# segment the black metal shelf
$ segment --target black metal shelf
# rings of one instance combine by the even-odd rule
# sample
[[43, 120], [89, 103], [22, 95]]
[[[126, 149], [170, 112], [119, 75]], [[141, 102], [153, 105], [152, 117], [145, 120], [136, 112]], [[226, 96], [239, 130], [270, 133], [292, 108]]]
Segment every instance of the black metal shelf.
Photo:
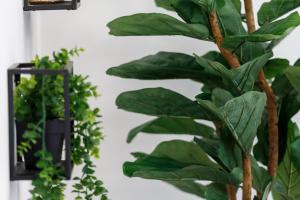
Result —
[[[11, 179], [12, 181], [27, 180], [34, 180], [39, 172], [39, 170], [27, 170], [25, 167], [25, 163], [21, 162], [19, 162], [14, 166], [13, 175]], [[65, 172], [64, 177], [65, 175], [66, 180], [71, 180], [71, 175]], [[60, 163], [60, 165], [63, 169], [66, 164], [65, 160]], [[71, 170], [72, 172], [73, 166], [73, 165], [72, 163]]]
[[30, 0], [24, 0], [24, 5], [23, 10], [26, 11], [30, 11], [47, 10], [75, 10], [79, 8], [80, 4], [80, 0], [74, 0], [66, 1], [55, 3], [36, 3], [32, 4], [28, 1]]
[[63, 85], [64, 91], [64, 126], [63, 124], [64, 132], [64, 149], [65, 159], [59, 162], [63, 169], [66, 180], [70, 180], [73, 168], [73, 164], [71, 158], [71, 142], [74, 123], [71, 119], [70, 112], [70, 105], [69, 82], [69, 78], [72, 73], [73, 75], [73, 63], [69, 62], [64, 68], [59, 70], [47, 69], [35, 69], [33, 63], [20, 63], [16, 64], [9, 68], [7, 72], [8, 78], [8, 94], [9, 116], [9, 145], [10, 167], [10, 180], [33, 180], [36, 176], [39, 171], [37, 170], [26, 170], [24, 161], [17, 155], [17, 144], [16, 125], [14, 113], [14, 89], [19, 83], [21, 79], [22, 75], [35, 75], [39, 76], [56, 75], [60, 75], [64, 77]]

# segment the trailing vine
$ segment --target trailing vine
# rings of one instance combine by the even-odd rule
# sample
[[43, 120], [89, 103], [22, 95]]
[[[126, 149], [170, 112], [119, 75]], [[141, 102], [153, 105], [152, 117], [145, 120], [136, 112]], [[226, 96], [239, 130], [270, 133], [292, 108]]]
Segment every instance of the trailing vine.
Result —
[[[47, 120], [56, 119], [62, 119], [64, 116], [64, 97], [63, 82], [64, 80], [62, 75], [54, 76], [32, 76], [28, 78], [22, 78], [15, 91], [14, 101], [16, 121], [23, 122], [28, 122], [27, 131], [24, 133], [22, 141], [18, 147], [18, 154], [22, 156], [31, 149], [32, 145], [36, 143], [39, 138], [42, 138], [43, 149], [39, 151], [35, 154], [39, 159], [37, 166], [40, 170], [37, 177], [31, 184], [35, 187], [31, 190], [32, 200], [60, 200], [64, 199], [64, 190], [66, 186], [63, 182], [63, 171], [61, 167], [53, 163], [52, 155], [46, 150], [45, 141], [45, 128]], [[91, 97], [98, 97], [97, 88], [87, 81], [87, 77], [75, 74], [70, 76], [69, 84], [70, 86], [70, 107], [71, 117], [74, 121], [74, 127], [71, 144], [71, 148], [72, 154], [71, 158], [75, 165], [83, 165], [82, 170], [82, 176], [73, 178], [76, 182], [73, 186], [73, 192], [76, 193], [76, 200], [84, 199], [91, 200], [95, 197], [99, 197], [103, 200], [107, 199], [107, 191], [103, 185], [103, 182], [95, 176], [95, 166], [90, 158], [99, 158], [99, 146], [103, 138], [99, 120], [100, 112], [99, 108], [94, 109], [89, 106], [88, 101]], [[71, 57], [78, 55], [84, 50], [75, 48], [69, 51], [63, 48], [60, 52], [54, 52], [51, 60], [48, 56], [40, 58], [36, 56], [33, 62], [36, 69], [63, 69], [65, 65], [69, 62]]]

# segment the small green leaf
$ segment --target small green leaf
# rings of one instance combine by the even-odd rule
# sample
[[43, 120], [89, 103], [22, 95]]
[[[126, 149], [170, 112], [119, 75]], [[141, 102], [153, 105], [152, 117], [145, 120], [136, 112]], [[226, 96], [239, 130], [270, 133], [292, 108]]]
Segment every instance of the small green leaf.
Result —
[[[266, 24], [256, 31], [252, 33], [248, 34], [231, 36], [226, 37], [223, 46], [228, 49], [235, 49], [239, 46], [246, 42], [263, 42], [272, 41], [276, 40], [276, 45], [278, 44], [278, 41], [285, 37], [294, 29], [300, 24], [300, 17], [298, 13], [296, 12], [283, 19], [270, 23]], [[272, 48], [275, 46], [275, 44], [271, 44]]]
[[291, 147], [292, 141], [296, 138], [300, 136], [299, 134], [299, 130], [296, 124], [291, 122], [289, 124], [287, 146], [286, 153], [282, 162], [279, 166], [277, 173], [277, 177], [274, 189], [273, 190], [273, 194], [274, 200], [285, 200], [287, 199], [292, 200], [296, 200], [300, 198], [300, 184], [299, 177], [300, 179], [300, 174], [296, 169], [291, 159]]
[[292, 67], [288, 68], [285, 72], [285, 74], [290, 82], [294, 88], [298, 93], [298, 97], [297, 98], [299, 102], [300, 100], [300, 68], [298, 67]]
[[298, 0], [271, 0], [268, 2], [263, 3], [261, 7], [258, 12], [258, 19], [259, 25], [262, 25], [268, 22], [270, 22], [299, 7], [300, 5], [300, 1]]
[[284, 70], [290, 66], [289, 63], [290, 62], [286, 59], [275, 58], [268, 61], [264, 67], [264, 71], [267, 79], [270, 79], [282, 74], [283, 74]]
[[[295, 167], [298, 171], [300, 174], [300, 136], [299, 132], [298, 134], [299, 136], [292, 142], [291, 147], [291, 158]], [[298, 129], [297, 131], [299, 131]]]
[[[225, 83], [230, 90], [230, 87], [232, 91], [232, 92], [237, 93], [237, 91], [242, 92], [246, 92], [252, 90], [255, 83], [257, 79], [258, 75], [259, 72], [262, 68], [272, 56], [272, 53], [267, 53], [255, 59], [244, 64], [240, 67], [235, 69], [228, 69], [220, 63], [212, 61], [209, 60], [202, 57], [196, 56], [196, 59], [199, 64], [207, 68], [207, 70], [213, 70], [215, 75], [219, 74], [218, 75], [223, 78], [224, 83]], [[233, 88], [234, 86], [236, 90], [232, 90]]]
[[198, 99], [198, 103], [202, 105], [208, 112], [210, 112], [224, 122], [229, 129], [235, 139], [237, 143], [244, 152], [249, 153], [252, 149], [253, 144], [256, 134], [258, 126], [260, 125], [262, 116], [266, 102], [266, 94], [259, 92], [252, 91], [246, 93], [241, 96], [234, 98], [229, 101], [222, 107], [218, 108], [211, 102]]
[[170, 11], [174, 11], [173, 7], [172, 6], [169, 1], [170, 0], [155, 0], [156, 7], [157, 6], [163, 8]]

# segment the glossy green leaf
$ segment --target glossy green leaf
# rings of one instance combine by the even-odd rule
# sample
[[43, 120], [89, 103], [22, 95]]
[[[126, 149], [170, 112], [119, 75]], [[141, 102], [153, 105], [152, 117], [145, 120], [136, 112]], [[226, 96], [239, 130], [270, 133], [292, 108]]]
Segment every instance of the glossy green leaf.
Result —
[[[266, 24], [256, 31], [250, 34], [238, 35], [226, 37], [223, 46], [228, 49], [235, 49], [239, 46], [246, 42], [264, 42], [276, 40], [279, 40], [287, 35], [300, 24], [300, 17], [298, 13], [294, 13], [283, 19], [270, 23]], [[272, 44], [272, 48], [276, 45]]]
[[198, 145], [193, 142], [189, 142], [180, 140], [171, 140], [173, 141], [164, 142], [160, 143], [151, 154], [151, 156], [155, 157], [164, 158], [168, 158], [177, 161], [192, 164], [196, 164], [214, 167], [218, 166], [210, 160], [206, 154]]
[[300, 100], [300, 68], [298, 67], [291, 67], [286, 70], [285, 74], [290, 82], [294, 88], [298, 93], [298, 97], [297, 98], [299, 102]]
[[218, 168], [217, 165], [210, 161], [203, 150], [197, 145], [193, 143], [175, 140], [176, 141], [165, 142], [161, 143], [150, 155], [137, 160], [134, 162], [126, 162], [123, 169], [125, 174], [130, 177], [139, 177], [147, 179], [153, 179], [165, 181], [198, 180], [207, 180], [216, 182], [221, 183], [239, 183], [240, 180], [232, 174], [223, 171]]
[[223, 89], [217, 88], [213, 90], [211, 96], [212, 101], [215, 105], [219, 107], [224, 106], [227, 102], [233, 98], [233, 95], [228, 91]]
[[213, 183], [209, 185], [208, 184], [205, 194], [205, 199], [210, 200], [228, 200], [227, 192], [226, 187], [227, 186], [223, 184], [219, 184]]
[[158, 54], [152, 55], [121, 65], [117, 67], [110, 68], [107, 72], [107, 74], [117, 76], [124, 78], [131, 78], [147, 80], [168, 79], [204, 79], [208, 75], [198, 63], [196, 62], [194, 57], [189, 55], [179, 53], [165, 52], [159, 52]]
[[262, 193], [266, 190], [272, 179], [267, 170], [264, 168], [258, 165], [258, 163], [253, 157], [252, 159], [252, 168], [253, 184], [253, 188], [255, 188], [257, 192], [258, 191]]
[[190, 24], [201, 24], [205, 26], [209, 29], [210, 29], [210, 27], [208, 17], [206, 10], [206, 1], [200, 0], [169, 0], [169, 1], [174, 9], [181, 18], [186, 22]]
[[155, 13], [142, 13], [118, 18], [109, 23], [108, 26], [110, 29], [110, 34], [117, 36], [147, 36], [170, 35], [179, 35], [186, 36], [199, 39], [207, 40], [209, 35], [208, 29], [204, 26], [200, 24], [187, 24], [173, 17], [169, 16], [165, 14]]
[[284, 70], [290, 66], [289, 61], [286, 59], [275, 58], [268, 61], [264, 67], [264, 71], [267, 79], [270, 79], [282, 74], [283, 74]]
[[258, 23], [261, 25], [266, 24], [264, 23], [270, 22], [276, 19], [293, 10], [299, 7], [300, 5], [300, 1], [298, 0], [270, 0], [269, 2], [265, 2], [261, 7], [258, 13]]
[[300, 198], [300, 189], [299, 191], [300, 185], [300, 174], [296, 169], [293, 164], [291, 158], [291, 144], [292, 142], [295, 138], [300, 136], [299, 134], [299, 130], [296, 124], [290, 122], [289, 127], [288, 134], [287, 147], [285, 156], [283, 161], [280, 165], [278, 169], [277, 176], [277, 178], [275, 186], [273, 190], [273, 194], [274, 200], [285, 200], [287, 199], [292, 200], [296, 200]]
[[213, 137], [214, 133], [214, 129], [208, 126], [195, 122], [193, 119], [189, 118], [167, 117], [162, 117], [155, 119], [145, 123], [131, 130], [129, 133], [127, 140], [129, 143], [136, 137], [138, 133], [142, 132], [150, 134], [184, 134], [198, 136], [209, 137]]
[[149, 115], [162, 117], [166, 116], [177, 117], [187, 117], [197, 119], [206, 119], [211, 118], [197, 103], [187, 98], [182, 95], [170, 90], [162, 88], [149, 88], [133, 91], [125, 92], [119, 95], [116, 101], [118, 108], [133, 112]]
[[291, 147], [291, 158], [295, 167], [298, 171], [299, 174], [300, 172], [300, 139], [300, 135], [298, 132], [298, 137], [292, 142]]
[[220, 74], [218, 75], [223, 78], [224, 82], [228, 85], [228, 88], [232, 88], [233, 85], [236, 89], [236, 90], [242, 92], [246, 92], [252, 90], [253, 87], [257, 79], [258, 75], [259, 72], [262, 68], [272, 56], [272, 53], [268, 53], [253, 60], [247, 63], [246, 63], [240, 67], [235, 69], [228, 69], [221, 64], [220, 63], [211, 61], [202, 57], [196, 56], [196, 60], [200, 65], [215, 71], [216, 74]]
[[218, 116], [220, 120], [224, 121], [227, 126], [235, 139], [243, 151], [249, 153], [252, 149], [254, 138], [255, 138], [258, 126], [260, 125], [262, 116], [266, 102], [266, 95], [263, 93], [251, 91], [246, 93], [241, 96], [234, 98], [229, 101], [222, 107], [218, 108], [213, 104], [208, 101], [204, 101], [198, 98], [198, 103], [208, 110], [207, 111], [215, 114], [215, 116]]
[[163, 8], [170, 11], [174, 11], [174, 9], [170, 3], [169, 0], [155, 0], [156, 7], [157, 6]]
[[252, 149], [254, 139], [256, 135], [257, 129], [261, 122], [261, 118], [266, 104], [266, 98], [265, 94], [258, 92], [248, 92], [241, 96], [233, 99], [226, 103], [222, 109], [224, 114], [224, 118], [225, 122], [235, 138], [240, 145], [244, 152], [248, 152], [249, 153]]

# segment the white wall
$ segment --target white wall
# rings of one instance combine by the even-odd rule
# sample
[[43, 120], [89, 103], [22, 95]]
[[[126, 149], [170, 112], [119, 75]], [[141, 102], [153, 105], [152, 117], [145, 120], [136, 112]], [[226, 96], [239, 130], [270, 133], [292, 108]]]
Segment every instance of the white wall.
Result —
[[[145, 81], [125, 80], [108, 76], [104, 74], [108, 68], [149, 54], [153, 54], [159, 51], [173, 51], [202, 54], [209, 50], [216, 48], [211, 44], [182, 37], [136, 37], [118, 38], [108, 35], [108, 31], [106, 25], [109, 21], [119, 16], [141, 12], [161, 12], [162, 10], [155, 7], [153, 1], [129, 0], [90, 0], [86, 1], [82, 1], [82, 5], [78, 11], [53, 11], [40, 13], [40, 42], [38, 46], [41, 47], [40, 52], [44, 54], [49, 53], [53, 50], [63, 47], [71, 48], [77, 46], [86, 48], [86, 52], [77, 61], [75, 66], [77, 73], [89, 74], [93, 82], [98, 85], [101, 92], [103, 94], [99, 101], [94, 102], [94, 104], [101, 107], [103, 112], [104, 130], [107, 138], [102, 146], [102, 159], [97, 161], [98, 171], [98, 175], [103, 178], [106, 185], [110, 192], [111, 199], [133, 200], [138, 199], [149, 200], [156, 199], [193, 200], [198, 198], [182, 193], [169, 186], [157, 181], [153, 181], [138, 179], [129, 179], [122, 174], [122, 162], [132, 159], [129, 154], [134, 151], [142, 151], [149, 152], [161, 141], [170, 139], [170, 136], [152, 136], [140, 135], [133, 143], [129, 145], [125, 142], [127, 133], [131, 128], [149, 119], [149, 117], [117, 110], [114, 102], [118, 94], [123, 91], [149, 87], [163, 86], [180, 92], [190, 97], [194, 97], [200, 90], [199, 85], [195, 84], [190, 81]], [[291, 35], [289, 39], [281, 44], [275, 52], [276, 56], [283, 56], [295, 60], [299, 55], [295, 49], [300, 45], [300, 41], [296, 39], [300, 32], [300, 29]], [[258, 8], [261, 1], [256, 0], [255, 3]], [[68, 194], [66, 199], [71, 199], [72, 195]]]
[[19, 186], [17, 182], [9, 182], [9, 167], [8, 144], [8, 119], [7, 92], [7, 68], [11, 66], [13, 63], [27, 61], [32, 57], [32, 43], [31, 34], [32, 26], [31, 19], [32, 17], [30, 13], [24, 13], [22, 8], [23, 4], [21, 0], [12, 0], [6, 1], [2, 0], [0, 8], [0, 62], [0, 122], [1, 137], [0, 142], [0, 191], [0, 200], [19, 200], [18, 194]]

